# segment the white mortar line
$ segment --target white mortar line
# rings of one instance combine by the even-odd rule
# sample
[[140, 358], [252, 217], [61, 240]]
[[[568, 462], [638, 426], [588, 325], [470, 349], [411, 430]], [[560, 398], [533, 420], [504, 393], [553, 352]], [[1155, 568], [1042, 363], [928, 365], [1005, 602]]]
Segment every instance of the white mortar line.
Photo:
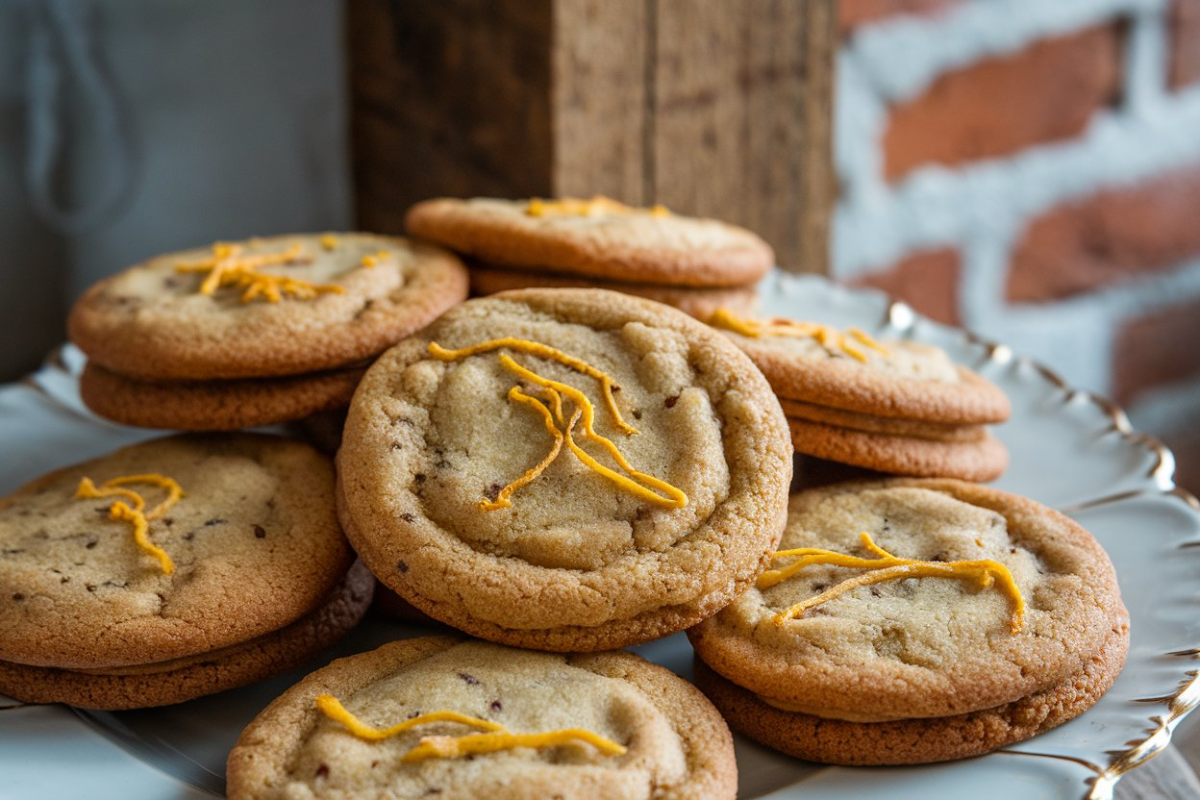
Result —
[[892, 101], [911, 98], [928, 86], [937, 76], [948, 70], [976, 62], [985, 57], [1016, 52], [1032, 42], [1056, 35], [1073, 32], [1129, 14], [1166, 8], [1167, 0], [975, 0], [933, 17], [905, 16], [857, 30], [847, 46], [881, 96]]

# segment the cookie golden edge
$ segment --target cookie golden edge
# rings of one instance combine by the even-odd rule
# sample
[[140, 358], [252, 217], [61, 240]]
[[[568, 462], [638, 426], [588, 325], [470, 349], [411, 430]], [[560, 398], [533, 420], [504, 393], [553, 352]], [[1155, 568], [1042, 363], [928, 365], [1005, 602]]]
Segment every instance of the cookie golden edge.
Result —
[[789, 417], [788, 422], [794, 448], [798, 453], [887, 473], [914, 477], [947, 478], [984, 483], [997, 479], [1003, 474], [1009, 463], [1007, 448], [991, 432], [983, 431], [982, 436], [974, 441], [943, 441], [854, 430], [843, 427]]
[[[703, 341], [732, 360], [742, 385], [738, 389], [759, 400], [755, 424], [743, 423], [745, 441], [752, 443], [760, 460], [778, 452], [780, 474], [756, 467], [754, 481], [741, 492], [737, 501], [743, 506], [760, 493], [774, 512], [774, 518], [745, 532], [746, 536], [722, 535], [729, 544], [745, 550], [720, 585], [686, 603], [678, 603], [587, 626], [557, 625], [540, 628], [514, 628], [468, 614], [462, 608], [427, 598], [409, 584], [402, 543], [411, 538], [403, 533], [427, 522], [421, 519], [410, 521], [381, 516], [370, 496], [363, 496], [355, 470], [360, 469], [353, 442], [369, 435], [370, 426], [361, 407], [374, 383], [372, 372], [390, 368], [389, 356], [408, 343], [402, 343], [377, 361], [355, 394], [338, 458], [338, 514], [351, 544], [383, 584], [419, 610], [436, 619], [478, 637], [501, 644], [562, 652], [607, 650], [637, 644], [683, 630], [716, 613], [748, 588], [767, 566], [784, 528], [792, 467], [792, 448], [787, 441], [786, 422], [767, 382], [744, 354], [713, 329], [674, 309], [639, 298], [601, 290], [532, 289], [498, 294], [494, 299], [533, 303], [538, 308], [561, 299], [582, 304], [624, 305], [634, 315], [664, 319], [665, 324]], [[731, 506], [718, 520], [732, 525], [740, 518]], [[493, 607], [503, 607], [505, 602], [520, 602], [520, 598], [494, 599]], [[751, 536], [762, 546], [748, 545]]]
[[[471, 208], [468, 201], [454, 198], [435, 198], [415, 204], [405, 215], [405, 230], [414, 236], [434, 241], [460, 253], [477, 257], [493, 265], [531, 271], [542, 271], [637, 283], [648, 282], [678, 286], [719, 287], [743, 285], [761, 279], [774, 266], [774, 251], [759, 237], [746, 229], [708, 219], [728, 231], [726, 246], [695, 249], [658, 244], [644, 245], [618, 237], [602, 246], [559, 230], [542, 231], [518, 217], [498, 220]], [[694, 223], [698, 218], [678, 217]]]
[[326, 601], [314, 611], [283, 628], [241, 644], [179, 660], [182, 665], [137, 665], [114, 675], [100, 671], [79, 671], [22, 665], [0, 661], [0, 692], [28, 703], [62, 703], [76, 707], [110, 711], [149, 708], [179, 703], [253, 683], [300, 665], [338, 641], [362, 619], [371, 603], [376, 581], [360, 560], [356, 560]]
[[[307, 735], [323, 717], [314, 705], [316, 696], [325, 693], [344, 697], [388, 674], [466, 641], [460, 636], [430, 636], [395, 641], [368, 652], [340, 659], [304, 678], [269, 705], [245, 728], [227, 760], [227, 792], [230, 800], [251, 800], [267, 796], [272, 788], [286, 782], [287, 770]], [[571, 665], [634, 684], [671, 722], [679, 736], [688, 761], [689, 777], [686, 783], [673, 787], [670, 796], [685, 800], [731, 800], [736, 796], [737, 770], [731, 734], [725, 720], [698, 689], [670, 671], [631, 653], [617, 651], [567, 656]]]
[[88, 361], [80, 376], [80, 397], [91, 412], [112, 422], [135, 427], [192, 431], [231, 431], [295, 421], [314, 415], [347, 407], [366, 367], [276, 378], [255, 378], [188, 382], [178, 381], [149, 381], [126, 377]]
[[[399, 340], [419, 330], [468, 296], [467, 269], [453, 253], [433, 244], [380, 235], [346, 233], [339, 236], [368, 236], [379, 239], [384, 246], [411, 251], [419, 263], [411, 278], [386, 297], [367, 302], [353, 319], [332, 319], [312, 337], [300, 336], [282, 326], [257, 326], [251, 347], [241, 346], [236, 340], [198, 344], [195, 339], [153, 326], [115, 320], [100, 300], [109, 283], [124, 272], [93, 284], [75, 303], [68, 317], [68, 338], [97, 364], [119, 374], [149, 380], [199, 380], [276, 377], [337, 369], [377, 355]], [[313, 234], [289, 234], [262, 239], [268, 243], [287, 243]], [[164, 253], [128, 268], [126, 272], [160, 260], [176, 258], [174, 253]], [[318, 301], [284, 300], [310, 309]]]
[[731, 727], [760, 743], [794, 757], [827, 764], [851, 766], [913, 765], [961, 759], [981, 755], [1023, 741], [1067, 722], [1089, 710], [1114, 684], [1125, 662], [1129, 645], [1128, 622], [1115, 625], [1103, 648], [1089, 657], [1081, 671], [1058, 685], [1001, 706], [953, 716], [868, 723], [829, 719], [778, 709], [719, 674], [696, 656], [694, 681], [719, 710]]

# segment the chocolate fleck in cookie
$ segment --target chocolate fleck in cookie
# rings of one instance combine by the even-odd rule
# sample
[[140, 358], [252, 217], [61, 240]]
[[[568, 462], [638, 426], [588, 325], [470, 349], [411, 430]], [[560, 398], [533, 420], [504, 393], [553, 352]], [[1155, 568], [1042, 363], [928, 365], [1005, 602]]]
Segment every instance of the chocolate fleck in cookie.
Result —
[[354, 559], [335, 518], [332, 464], [308, 446], [276, 437], [240, 434], [219, 436], [178, 436], [132, 445], [102, 458], [45, 475], [0, 502], [0, 691], [22, 699], [65, 702], [102, 708], [128, 708], [175, 702], [241, 684], [290, 667], [333, 641], [355, 623], [370, 602], [373, 586], [365, 569], [350, 570]]
[[303, 419], [315, 414], [346, 408], [366, 367], [325, 371], [285, 377], [202, 381], [159, 381], [128, 378], [88, 361], [80, 377], [80, 390], [83, 401], [96, 414], [121, 424], [150, 428], [209, 431], [228, 431]]
[[406, 228], [410, 234], [436, 241], [491, 266], [598, 278], [603, 280], [683, 286], [742, 286], [762, 278], [774, 264], [773, 250], [756, 235], [744, 229], [713, 220], [676, 215], [661, 207], [646, 209], [633, 208], [606, 198], [547, 200], [458, 199], [442, 198], [421, 202], [408, 211]]
[[1128, 620], [1111, 563], [1097, 542], [1073, 520], [1025, 498], [959, 481], [897, 479], [805, 490], [792, 496], [787, 529], [771, 567], [744, 596], [688, 633], [700, 660], [696, 680], [735, 728], [768, 745], [805, 759], [842, 764], [918, 763], [974, 756], [1028, 738], [1083, 713], [1114, 683], [1128, 649]]
[[699, 319], [707, 319], [720, 308], [728, 308], [739, 314], [753, 314], [757, 308], [758, 298], [753, 285], [713, 288], [679, 287], [646, 283], [634, 283], [611, 281], [541, 272], [533, 272], [487, 268], [470, 262], [469, 267], [472, 294], [489, 295], [504, 291], [532, 288], [591, 288], [606, 289], [634, 295], [672, 306]]
[[467, 274], [459, 259], [438, 247], [364, 233], [335, 235], [291, 235], [231, 243], [159, 256], [94, 285], [76, 304], [69, 319], [69, 336], [95, 363], [122, 376], [163, 380], [200, 380], [281, 376], [339, 368], [372, 356], [425, 325], [467, 295]]
[[354, 548], [383, 583], [434, 618], [486, 639], [532, 648], [573, 651], [616, 648], [681, 630], [714, 613], [744, 590], [765, 566], [783, 525], [792, 459], [786, 422], [767, 383], [744, 355], [716, 332], [676, 310], [634, 297], [600, 290], [526, 290], [467, 302], [382, 356], [367, 373], [352, 402], [339, 453], [339, 512]]
[[736, 796], [736, 767], [729, 729], [711, 704], [690, 684], [661, 667], [626, 652], [567, 655], [529, 652], [443, 636], [390, 642], [376, 650], [339, 660], [307, 677], [275, 701], [246, 728], [228, 759], [227, 789], [230, 800], [259, 800], [304, 796], [423, 798], [669, 798], [715, 800]]
[[709, 319], [752, 358], [781, 398], [873, 416], [959, 425], [975, 425], [1002, 422], [1010, 415], [1010, 404], [1002, 390], [970, 370], [952, 362], [946, 353], [935, 346], [909, 341], [877, 341], [858, 328], [844, 331], [814, 322], [742, 319], [724, 310]]

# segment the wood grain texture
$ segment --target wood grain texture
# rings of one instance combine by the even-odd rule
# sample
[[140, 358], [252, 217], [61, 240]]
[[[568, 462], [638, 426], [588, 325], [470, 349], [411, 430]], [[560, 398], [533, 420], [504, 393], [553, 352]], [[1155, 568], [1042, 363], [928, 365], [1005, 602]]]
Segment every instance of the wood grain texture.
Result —
[[409, 204], [433, 196], [611, 196], [636, 205], [664, 204], [680, 213], [710, 216], [743, 225], [760, 234], [775, 248], [781, 265], [792, 270], [827, 271], [829, 216], [834, 197], [831, 161], [831, 104], [835, 22], [835, 0], [446, 0], [435, 4], [400, 0], [349, 0], [349, 24], [355, 178], [360, 225], [383, 232], [396, 231]]
[[1128, 773], [1117, 783], [1114, 795], [1117, 800], [1187, 800], [1200, 796], [1200, 780], [1178, 748], [1172, 747], [1164, 751], [1148, 763]]

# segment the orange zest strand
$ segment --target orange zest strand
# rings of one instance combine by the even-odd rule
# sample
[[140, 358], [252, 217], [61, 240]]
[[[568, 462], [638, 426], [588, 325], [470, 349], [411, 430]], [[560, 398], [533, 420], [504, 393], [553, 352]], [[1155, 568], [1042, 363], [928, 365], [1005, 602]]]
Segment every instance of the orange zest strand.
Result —
[[372, 268], [378, 265], [383, 260], [389, 257], [392, 254], [386, 250], [382, 250], [372, 254], [364, 255], [361, 259], [361, 266], [368, 268]]
[[1026, 607], [1021, 593], [1008, 567], [994, 560], [940, 562], [898, 558], [879, 547], [864, 531], [861, 536], [862, 545], [877, 558], [870, 559], [857, 557], [818, 548], [800, 548], [778, 551], [771, 558], [796, 558], [793, 562], [782, 568], [768, 570], [759, 577], [756, 587], [763, 589], [776, 585], [809, 565], [828, 565], [869, 571], [863, 574], [847, 579], [823, 592], [791, 606], [773, 617], [775, 624], [781, 626], [787, 621], [854, 589], [886, 581], [928, 577], [950, 578], [975, 581], [981, 589], [987, 589], [998, 583], [1000, 589], [1012, 600], [1011, 632], [1015, 634], [1022, 629]]
[[528, 216], [537, 217], [572, 216], [586, 216], [626, 215], [645, 213], [657, 217], [670, 216], [670, 211], [665, 205], [658, 204], [646, 209], [642, 209], [628, 205], [604, 196], [596, 195], [590, 199], [570, 198], [551, 200], [536, 198], [529, 200], [525, 212]]
[[548, 748], [576, 742], [588, 743], [604, 755], [622, 755], [628, 751], [625, 747], [607, 738], [583, 729], [574, 728], [542, 733], [511, 733], [498, 723], [449, 711], [440, 711], [423, 714], [385, 729], [378, 729], [361, 722], [333, 696], [323, 693], [314, 700], [318, 709], [330, 719], [341, 724], [353, 735], [366, 741], [381, 741], [398, 735], [418, 726], [440, 722], [453, 723], [482, 729], [488, 733], [464, 735], [460, 737], [440, 736], [422, 737], [417, 745], [402, 756], [401, 761], [412, 762], [435, 758], [456, 758], [472, 754], [487, 753], [520, 747], [535, 748]]
[[[587, 466], [615, 483], [622, 488], [655, 505], [670, 508], [683, 508], [688, 504], [687, 494], [671, 484], [635, 469], [625, 458], [611, 440], [595, 432], [593, 425], [594, 419], [594, 408], [587, 396], [574, 387], [541, 376], [521, 366], [505, 354], [501, 354], [499, 363], [519, 377], [544, 388], [565, 395], [576, 404], [576, 413], [569, 425], [565, 426], [564, 435], [568, 448]], [[617, 463], [634, 481], [602, 465], [584, 451], [575, 443], [571, 433], [576, 417], [582, 416], [584, 434], [587, 439], [601, 445]], [[561, 426], [561, 401], [555, 401]], [[636, 482], [637, 480], [663, 493], [659, 494]]]
[[[135, 542], [139, 547], [157, 559], [164, 573], [171, 576], [175, 569], [173, 561], [167, 553], [149, 540], [149, 523], [162, 517], [183, 495], [181, 487], [173, 479], [154, 473], [116, 477], [97, 487], [90, 478], [84, 477], [81, 481], [76, 493], [76, 498], [95, 499], [117, 496], [129, 502], [118, 500], [110, 507], [110, 518], [132, 523]], [[123, 486], [140, 483], [150, 484], [166, 489], [168, 496], [149, 513], [145, 513], [145, 499], [138, 493]]]
[[549, 410], [542, 403], [520, 391], [519, 387], [513, 386], [507, 394], [510, 400], [524, 404], [537, 410], [543, 417], [546, 429], [552, 435], [554, 442], [550, 451], [538, 464], [528, 470], [520, 477], [501, 489], [494, 501], [485, 499], [478, 502], [481, 510], [490, 511], [509, 507], [513, 504], [509, 498], [517, 491], [537, 479], [542, 473], [559, 455], [564, 439], [563, 433], [556, 426]]
[[836, 354], [836, 348], [862, 363], [868, 362], [868, 354], [864, 347], [886, 357], [890, 351], [859, 328], [849, 328], [845, 334], [830, 326], [817, 323], [777, 318], [769, 320], [742, 319], [726, 308], [720, 308], [710, 316], [709, 325], [733, 331], [749, 338], [779, 337], [784, 338], [810, 338], [815, 340], [831, 354]]
[[378, 729], [367, 725], [359, 720], [341, 704], [339, 700], [331, 695], [321, 694], [315, 700], [318, 709], [329, 718], [343, 725], [356, 737], [368, 741], [381, 741], [395, 736], [420, 725], [442, 722], [450, 722], [478, 728], [487, 731], [504, 731], [503, 726], [487, 720], [471, 717], [452, 711], [442, 711], [423, 714], [392, 726], [385, 729]]
[[638, 434], [637, 430], [625, 421], [617, 407], [613, 391], [616, 384], [610, 376], [581, 360], [550, 346], [537, 342], [509, 337], [505, 337], [458, 350], [448, 350], [435, 343], [431, 343], [428, 348], [431, 355], [441, 361], [455, 361], [477, 354], [506, 348], [527, 354], [552, 360], [599, 381], [606, 405], [614, 420], [616, 427], [628, 435]]
[[199, 289], [200, 294], [211, 296], [220, 288], [228, 286], [243, 289], [241, 301], [246, 304], [260, 297], [277, 304], [286, 295], [302, 299], [312, 299], [322, 293], [345, 293], [345, 288], [333, 284], [319, 285], [292, 277], [258, 272], [259, 267], [293, 263], [303, 263], [312, 259], [303, 255], [300, 243], [295, 243], [285, 251], [251, 256], [243, 255], [243, 245], [219, 243], [213, 245], [213, 258], [192, 262], [182, 262], [175, 267], [178, 273], [207, 273]]
[[330, 234], [324, 234], [319, 239], [319, 243], [324, 250], [331, 251], [337, 247], [338, 241], [334, 235]]

